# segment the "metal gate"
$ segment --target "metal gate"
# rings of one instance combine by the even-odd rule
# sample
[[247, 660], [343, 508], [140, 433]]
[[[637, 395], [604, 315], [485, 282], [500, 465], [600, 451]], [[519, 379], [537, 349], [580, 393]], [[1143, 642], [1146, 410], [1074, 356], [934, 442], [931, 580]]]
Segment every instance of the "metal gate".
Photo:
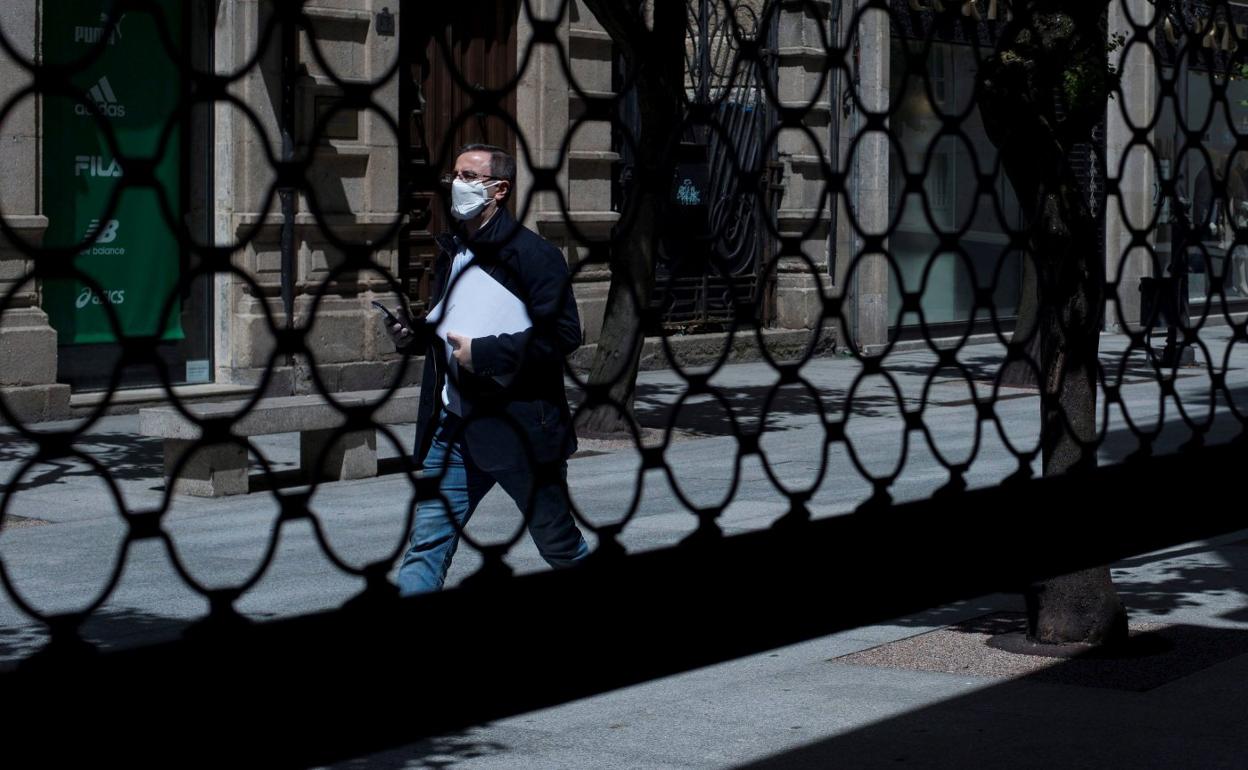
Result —
[[[168, 764], [169, 750], [195, 764], [235, 762], [242, 749], [266, 767], [321, 764], [973, 597], [1003, 591], [1248, 526], [1242, 509], [1200, 499], [1242, 475], [1248, 439], [1248, 327], [1226, 284], [1212, 282], [1200, 317], [1177, 319], [1199, 366], [1162, 365], [1147, 353], [1147, 330], [1130, 325], [1113, 343], [1095, 324], [1102, 294], [1120, 300], [1139, 289], [1125, 268], [1044, 299], [1055, 312], [1086, 303], [1048, 327], [1062, 334], [1039, 393], [1003, 392], [1002, 366], [1018, 359], [999, 332], [996, 349], [928, 344], [908, 358], [882, 354], [761, 361], [749, 376], [722, 378], [674, 367], [667, 384], [649, 387], [668, 414], [661, 443], [627, 442], [607, 483], [621, 493], [618, 513], [573, 506], [598, 545], [587, 563], [570, 571], [512, 574], [522, 526], [495, 540], [463, 538], [484, 565], [451, 591], [402, 599], [388, 576], [406, 543], [416, 504], [443, 494], [402, 451], [391, 487], [348, 486], [324, 471], [337, 439], [356, 434], [406, 450], [384, 408], [404, 383], [397, 378], [381, 396], [343, 398], [318, 375], [324, 332], [316, 304], [295, 320], [287, 261], [260, 228], [293, 230], [296, 216], [322, 230], [341, 259], [316, 280], [317, 303], [332, 290], [366, 305], [368, 297], [347, 274], [378, 272], [393, 291], [387, 246], [407, 223], [398, 217], [368, 240], [334, 234], [342, 213], [321, 205], [311, 172], [334, 156], [335, 115], [371, 110], [398, 135], [388, 102], [400, 64], [373, 82], [332, 77], [327, 109], [277, 149], [258, 139], [255, 225], [231, 227], [229, 242], [200, 244], [168, 206], [150, 226], [169, 228], [205, 278], [236, 278], [238, 290], [267, 303], [257, 326], [272, 342], [263, 377], [237, 405], [197, 410], [166, 375], [164, 395], [188, 425], [161, 463], [153, 437], [96, 425], [117, 399], [115, 387], [80, 421], [34, 425], [33, 388], [11, 374], [32, 355], [37, 280], [53, 271], [75, 272], [74, 256], [100, 239], [62, 247], [30, 239], [39, 199], [22, 195], [0, 215], [0, 338], [0, 383], [0, 601], [22, 624], [0, 628], [0, 657], [34, 640], [42, 645], [0, 676], [5, 755], [44, 757], [44, 764]], [[706, 253], [666, 253], [658, 287], [669, 326], [722, 323], [734, 309], [759, 312], [770, 241], [767, 124], [802, 121], [810, 111], [763, 102], [756, 65], [722, 70], [744, 17], [775, 50], [773, 3], [716, 1], [741, 13], [722, 20], [701, 0], [689, 35], [687, 108], [707, 129], [684, 136], [690, 185], [677, 177], [672, 196], [699, 194], [706, 213]], [[236, 73], [202, 73], [168, 30], [151, 52], [152, 67], [174, 68], [194, 86], [194, 99], [232, 110], [260, 136], [275, 105], [267, 89], [239, 89], [244, 81], [282, 86], [285, 118], [294, 118], [300, 42], [310, 62], [332, 73], [321, 46], [393, 34], [392, 13], [354, 14], [304, 1], [222, 3], [258, 33]], [[1217, 19], [1191, 24], [1158, 12], [1112, 58], [1136, 87], [1175, 92], [1172, 78], [1124, 63], [1132, 50], [1153, 56], [1172, 37], [1177, 55], [1203, 58], [1204, 122], [1167, 100], [1171, 131], [1130, 124], [1113, 129], [1158, 158], [1160, 139], [1208, 159], [1211, 144], [1248, 149], [1248, 113], [1210, 133], [1214, 118], [1248, 108], [1248, 85], [1215, 50], [1247, 52], [1239, 26]], [[30, 98], [72, 98], [116, 145], [116, 129], [70, 68], [51, 66], [11, 42], [22, 24], [33, 52], [38, 15], [10, 2], [0, 30], [0, 158], [15, 166], [37, 125]], [[246, 431], [284, 359], [306, 359], [329, 428], [311, 428], [322, 448], [297, 486], [289, 486]], [[1153, 214], [1097, 255], [1053, 220], [1006, 232], [1085, 267], [1122, 262], [1130, 250], [1161, 251], [1161, 203], [1178, 208], [1186, 192], [1159, 160], [1148, 164], [1159, 198], [1140, 201], [1125, 163], [1096, 164], [1110, 212], [1139, 203]], [[254, 454], [267, 487], [230, 520], [219, 500], [189, 508], [173, 483], [194, 460], [203, 473], [238, 473], [234, 450]], [[854, 50], [866, 55], [902, 19], [881, 0], [858, 5], [845, 28], [868, 45], [824, 46], [822, 68], [848, 78]], [[859, 223], [852, 180], [828, 170], [827, 188], [861, 246], [852, 263], [895, 270], [887, 236]], [[274, 619], [256, 601], [291, 564], [284, 586], [340, 578], [352, 592], [341, 604], [274, 602], [300, 614]], [[1057, 152], [1056, 142], [1026, 142], [1047, 127], [1000, 88], [993, 97], [1018, 153]], [[108, 222], [123, 191], [155, 192], [154, 156], [122, 157], [113, 199], [94, 216]], [[118, 20], [95, 15], [76, 25], [85, 64], [109, 47]], [[559, 25], [520, 3], [530, 49], [559, 47]], [[1102, 57], [1092, 23], [1119, 0], [1100, 0], [1080, 22], [1048, 29], [1079, 33], [1088, 56]], [[1214, 257], [1248, 270], [1248, 225], [1235, 225], [1227, 254], [1199, 253], [1210, 274]], [[824, 296], [818, 323], [848, 328], [858, 308], [836, 295]], [[1223, 211], [1248, 209], [1248, 191], [1214, 178], [1209, 193]], [[122, 364], [158, 364], [154, 337], [127, 337]], [[981, 10], [972, 2], [937, 7], [946, 25], [976, 26]], [[850, 88], [849, 98], [887, 142], [890, 116]], [[168, 26], [152, 0], [116, 0], [115, 7]], [[1073, 471], [1057, 472], [1043, 455], [1078, 444]], [[646, 527], [671, 537], [653, 549], [634, 548], [628, 537]], [[0, 187], [0, 204], [38, 184], [41, 171]], [[163, 590], [155, 615], [116, 601]], [[705, 435], [680, 430], [683, 407], [701, 408]], [[108, 649], [93, 622], [145, 645]], [[446, 28], [415, 12], [406, 29], [431, 37]], [[681, 452], [676, 433], [711, 442], [699, 456]], [[376, 529], [374, 499], [385, 499], [398, 514]], [[1018, 4], [1017, 46], [1038, 9]], [[411, 159], [412, 190], [438, 166]], [[1063, 398], [1059, 388], [1084, 376], [1086, 398]], [[445, 127], [423, 136], [430, 148], [454, 146]], [[37, 484], [90, 484], [96, 490], [48, 493]], [[918, 170], [904, 184], [932, 209]], [[439, 47], [437, 53], [452, 72], [473, 66]], [[642, 499], [649, 476], [670, 496]], [[654, 527], [653, 513], [679, 516], [679, 525]], [[709, 496], [686, 494], [681, 484], [704, 481]], [[1113, 111], [1134, 91], [1113, 84]], [[289, 204], [280, 219], [267, 212], [280, 194]], [[948, 132], [961, 135], [969, 115], [954, 115]], [[510, 93], [504, 85], [483, 90], [498, 104]], [[827, 4], [784, 2], [785, 14]], [[214, 551], [204, 546], [208, 530], [224, 534]], [[1082, 212], [1063, 219], [1091, 231]], [[975, 302], [992, 310], [994, 295], [984, 291]], [[338, 540], [365, 529], [368, 542]], [[596, 387], [568, 378], [583, 396]], [[1079, 158], [1056, 157], [1062, 172]], [[985, 167], [979, 183], [1003, 172]]]
[[[662, 328], [646, 330], [654, 335], [664, 330], [713, 331], [742, 318], [765, 324], [770, 314], [770, 289], [764, 271], [775, 248], [763, 218], [773, 215], [779, 199], [774, 148], [766, 143], [775, 123], [774, 109], [767, 99], [762, 81], [776, 83], [775, 27], [771, 0], [687, 0], [686, 73], [686, 126], [682, 135], [671, 192], [672, 208], [693, 203], [698, 211], [695, 224], [669, 210], [669, 218], [696, 229], [692, 237], [668, 238], [661, 243], [651, 307]], [[635, 133], [640, 122], [635, 98], [625, 96], [623, 125]], [[619, 143], [622, 160], [621, 188], [629, 183], [633, 162], [631, 146]], [[739, 56], [742, 42], [760, 43], [761, 64]], [[743, 182], [741, 171], [763, 170], [758, 186]]]

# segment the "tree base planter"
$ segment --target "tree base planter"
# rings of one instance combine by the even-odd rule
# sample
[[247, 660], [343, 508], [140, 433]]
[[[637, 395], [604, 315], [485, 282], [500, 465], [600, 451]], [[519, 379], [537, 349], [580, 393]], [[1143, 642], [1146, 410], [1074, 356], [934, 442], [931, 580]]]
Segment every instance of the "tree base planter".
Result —
[[1136, 658], [1164, 653], [1174, 648], [1172, 643], [1154, 634], [1132, 637], [1121, 643], [1108, 646], [1079, 643], [1048, 644], [1035, 641], [1024, 633], [1014, 632], [991, 637], [986, 643], [991, 648], [1014, 654], [1064, 659], [1076, 658], [1117, 659]]
[[1113, 584], [1108, 567], [1097, 567], [1054, 577], [1031, 586], [1025, 595], [1027, 608], [1029, 636], [1034, 642], [1053, 645], [1082, 644], [1094, 647], [1109, 647], [1124, 644], [1128, 638], [1128, 628], [1125, 610]]

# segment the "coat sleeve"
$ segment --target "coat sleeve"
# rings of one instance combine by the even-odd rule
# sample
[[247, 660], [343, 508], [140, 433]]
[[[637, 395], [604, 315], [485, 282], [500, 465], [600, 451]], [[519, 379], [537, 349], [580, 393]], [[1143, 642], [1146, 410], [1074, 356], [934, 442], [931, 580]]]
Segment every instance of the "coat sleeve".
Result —
[[526, 265], [518, 277], [527, 291], [527, 309], [534, 326], [522, 332], [474, 338], [471, 351], [474, 373], [483, 376], [497, 376], [513, 374], [525, 367], [560, 367], [565, 357], [575, 351], [582, 343], [582, 330], [567, 266], [562, 254], [550, 244], [542, 242], [530, 264]]

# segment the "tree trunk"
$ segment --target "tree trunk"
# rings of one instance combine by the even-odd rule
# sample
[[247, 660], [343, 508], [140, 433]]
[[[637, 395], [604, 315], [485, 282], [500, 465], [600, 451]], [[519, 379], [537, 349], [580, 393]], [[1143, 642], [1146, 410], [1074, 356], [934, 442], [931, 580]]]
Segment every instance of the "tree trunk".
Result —
[[603, 322], [588, 380], [590, 395], [599, 405], [590, 404], [582, 414], [578, 432], [590, 436], [606, 436], [629, 432], [634, 419], [633, 410], [636, 381], [644, 338], [643, 314], [651, 297], [657, 243], [655, 237], [657, 204], [644, 194], [638, 200], [638, 211], [632, 226], [622, 238], [612, 244], [612, 275]]
[[[1072, 147], [1087, 140], [1104, 110], [1116, 76], [1105, 67], [1105, 0], [1035, 0], [1016, 4], [997, 51], [982, 65], [979, 104], [987, 133], [1000, 152], [1002, 165], [1029, 216], [1029, 257], [1035, 261], [1037, 300], [1034, 335], [1040, 368], [1041, 441], [1044, 476], [1082, 472], [1095, 467], [1097, 359], [1104, 301], [1104, 268], [1095, 233], [1095, 222], [1069, 161]], [[1040, 582], [1027, 590], [1028, 636], [1038, 643], [1108, 645], [1124, 641], [1127, 631], [1125, 612], [1113, 586], [1108, 567], [1096, 567]]]
[[1020, 291], [1020, 298], [1016, 326], [1011, 336], [1010, 347], [1018, 349], [1023, 357], [1006, 363], [999, 379], [1001, 385], [1016, 387], [1035, 387], [1039, 381], [1038, 372], [1040, 367], [1039, 300], [1038, 276], [1034, 261], [1029, 255], [1024, 255]]
[[[1096, 468], [1096, 416], [1099, 339], [1104, 303], [1103, 267], [1091, 226], [1093, 222], [1072, 172], [1067, 174], [1060, 194], [1049, 194], [1037, 247], [1053, 249], [1065, 244], [1068, 250], [1046, 252], [1065, 256], [1040, 261], [1041, 297], [1038, 330], [1041, 369], [1044, 379], [1041, 389], [1043, 475], [1047, 476], [1084, 472]], [[1080, 643], [1105, 647], [1125, 641], [1128, 632], [1125, 611], [1113, 585], [1108, 565], [1083, 570], [1031, 585], [1025, 595], [1028, 618], [1028, 636], [1035, 642], [1046, 644]], [[1074, 225], [1065, 231], [1059, 224], [1064, 221]]]
[[609, 435], [630, 432], [634, 425], [633, 410], [636, 381], [644, 338], [644, 316], [652, 295], [664, 204], [670, 191], [683, 112], [686, 23], [685, 2], [654, 3], [652, 28], [646, 25], [642, 4], [636, 0], [584, 0], [585, 5], [609, 34], [622, 53], [636, 90], [640, 119], [636, 143], [636, 166], [621, 220], [613, 234], [610, 252], [611, 281], [602, 327], [588, 381], [587, 401], [579, 419], [578, 432], [590, 435]]

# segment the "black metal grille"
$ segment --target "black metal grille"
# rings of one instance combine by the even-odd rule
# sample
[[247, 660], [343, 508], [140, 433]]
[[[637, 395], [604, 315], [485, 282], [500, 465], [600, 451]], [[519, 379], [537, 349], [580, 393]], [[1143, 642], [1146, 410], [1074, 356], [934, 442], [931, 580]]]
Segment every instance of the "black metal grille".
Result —
[[[94, 414], [65, 432], [23, 423], [0, 390], [0, 415], [25, 450], [0, 495], [0, 523], [5, 522], [35, 465], [73, 460], [106, 484], [125, 532], [107, 582], [76, 611], [51, 615], [29, 600], [0, 553], [4, 597], [51, 634], [48, 647], [3, 681], [6, 690], [47, 706], [61, 674], [110, 694], [167, 666], [191, 686], [170, 700], [184, 707], [194, 692], [271, 675], [274, 686], [240, 709], [254, 738], [267, 708], [288, 710], [309, 728], [285, 761], [314, 761], [551, 703], [988, 590], [1005, 589], [1142, 550], [1243, 527], [1247, 520], [1227, 508], [1186, 509], [1176, 477], [1200, 487], [1243, 463], [1244, 391], [1233, 362], [1248, 337], [1234, 271], [1248, 269], [1248, 227], [1232, 215], [1243, 193], [1232, 181], [1245, 143], [1238, 122], [1226, 120], [1231, 154], [1211, 151], [1210, 124], [1245, 109], [1233, 93], [1248, 51], [1238, 26], [1216, 23], [1239, 6], [1155, 6], [1143, 20], [1109, 3], [955, 4], [875, 0], [841, 13], [841, 39], [832, 39], [827, 2], [701, 2], [681, 23], [707, 25], [711, 6], [723, 25], [688, 51], [690, 81], [666, 82], [680, 129], [622, 189], [621, 219], [605, 239], [585, 233], [557, 180], [571, 145], [552, 167], [534, 161], [523, 127], [499, 108], [503, 94], [454, 77], [473, 105], [452, 124], [493, 116], [513, 126], [533, 185], [516, 204], [522, 213], [538, 192], [558, 196], [570, 246], [584, 250], [572, 280], [609, 268], [623, 282], [634, 228], [680, 224], [705, 228], [678, 246], [706, 250], [696, 278], [671, 268], [671, 230], [644, 232], [669, 259], [619, 292], [641, 328], [666, 328], [646, 298], [665, 296], [694, 305], [666, 318], [718, 323], [730, 338], [709, 368], [675, 368], [679, 391], [661, 418], [612, 397], [613, 380], [591, 381], [569, 363], [565, 372], [582, 415], [603, 406], [632, 416], [630, 442], [640, 461], [636, 484], [652, 469], [670, 480], [674, 503], [692, 516], [692, 534], [655, 553], [626, 555], [622, 539], [637, 519], [638, 501], [615, 521], [572, 507], [599, 545], [584, 569], [516, 578], [504, 560], [522, 533], [501, 544], [468, 543], [484, 561], [476, 580], [461, 590], [399, 602], [389, 578], [419, 502], [442, 494], [406, 455], [394, 462], [409, 481], [405, 524], [386, 557], [356, 565], [334, 549], [314, 500], [322, 478], [291, 491], [274, 481], [264, 499], [279, 510], [250, 579], [226, 588], [208, 587], [187, 568], [166, 522], [173, 491], [154, 509], [129, 508], [110, 467], [81, 446], [82, 436], [116, 403], [122, 365], [154, 366], [171, 404], [200, 429], [192, 448], [242, 445], [275, 475], [263, 451], [234, 430], [265, 397], [276, 367], [303, 360], [317, 392], [344, 416], [335, 434], [374, 429], [397, 447], [411, 439], [377, 417], [400, 384], [368, 403], [346, 401], [323, 379], [310, 333], [323, 304], [357, 273], [381, 274], [392, 297], [405, 288], [375, 257], [407, 224], [399, 217], [364, 241], [350, 238], [312, 180], [318, 148], [342, 112], [366, 110], [402, 139], [408, 128], [385, 95], [408, 62], [402, 57], [371, 83], [338, 77], [302, 1], [265, 5], [256, 54], [231, 76], [196, 69], [170, 33], [161, 42], [186, 87], [168, 126], [187, 119], [196, 104], [227, 104], [264, 138], [265, 118], [230, 88], [275, 55], [282, 87], [293, 88], [298, 56], [308, 56], [331, 79], [335, 95], [316, 116], [306, 141], [260, 142], [273, 176], [260, 210], [282, 213], [243, 227], [234, 242], [206, 242], [161, 198], [162, 226], [174, 234], [188, 264], [163, 313], [201, 276], [229, 275], [259, 299], [274, 343], [264, 374], [239, 411], [203, 420], [179, 397], [154, 335], [127, 336], [114, 306], [102, 305], [122, 354]], [[209, 610], [184, 641], [94, 657], [81, 628], [117, 591], [131, 550], [146, 540], [162, 544], [177, 575]], [[318, 696], [367, 699], [432, 624], [454, 629], [424, 645], [449, 665], [428, 675], [427, 687], [449, 686], [460, 659], [487, 657], [498, 623], [540, 627], [488, 666], [490, 697], [453, 696], [409, 717], [380, 713], [378, 697], [338, 724], [312, 712]], [[306, 523], [332, 567], [362, 579], [363, 591], [341, 611], [256, 625], [238, 608], [275, 561], [284, 531]], [[3, 49], [26, 72], [20, 88], [0, 109], [0, 126], [28, 99], [66, 98], [84, 106], [123, 172], [97, 220], [112, 220], [123, 192], [162, 189], [151, 172], [158, 157], [126, 157], [96, 99], [71, 80], [106, 48], [116, 21], [106, 20], [99, 40], [68, 66], [29, 61], [7, 37]], [[901, 76], [932, 120], [920, 164], [893, 172], [901, 194], [868, 196], [884, 182], [869, 169], [899, 141], [898, 110], [869, 60], [891, 35], [920, 43]], [[707, 502], [686, 496], [669, 452], [687, 408], [716, 404], [721, 434], [734, 437], [722, 499]], [[591, 94], [579, 86], [572, 54], [558, 34], [569, 8], [552, 19], [524, 2], [523, 61], [537, 48], [556, 52], [587, 120], [607, 121], [635, 152], [646, 113], [623, 119], [629, 87], [654, 87], [643, 71], [626, 72], [620, 94]], [[292, 241], [299, 201], [338, 254], [302, 319], [294, 307]], [[761, 304], [778, 274], [803, 281], [811, 312], [806, 337], [793, 356], [773, 353]], [[0, 219], [0, 230], [30, 262], [23, 280], [75, 279], [99, 295], [108, 289], [74, 262], [99, 232], [70, 245], [39, 245]], [[865, 285], [887, 294], [891, 274], [898, 316], [911, 315], [929, 357], [898, 363], [896, 335], [864, 333]], [[1010, 255], [1035, 262], [1037, 309], [1032, 336], [1010, 336], [999, 312]], [[938, 109], [940, 77], [923, 67], [936, 44], [971, 47], [977, 64], [962, 106]], [[758, 461], [766, 478], [751, 489], [782, 509], [767, 529], [727, 537], [720, 523], [742, 492], [745, 463]], [[773, 466], [770, 440], [787, 419], [821, 432], [806, 475], [796, 481]], [[696, 223], [673, 209], [688, 137], [709, 154], [704, 181], [714, 200]], [[276, 295], [234, 260], [275, 221], [282, 230], [284, 281]], [[770, 372], [748, 398], [720, 381], [733, 339], [752, 338]], [[870, 493], [846, 517], [816, 517], [835, 456]], [[1139, 56], [1156, 57], [1152, 118], [1137, 125], [1123, 75]], [[895, 488], [919, 452], [943, 473], [938, 492], [896, 505]], [[1210, 93], [1202, 125], [1176, 104], [1175, 56], [1192, 57], [1186, 71]], [[833, 389], [809, 373], [831, 334], [856, 368]], [[967, 409], [972, 434], [956, 453], [935, 430], [933, 413], [946, 405]], [[839, 221], [853, 247], [839, 266], [809, 250], [828, 221]], [[1017, 554], [1000, 524], [1005, 511], [1051, 522]], [[521, 661], [551, 662], [550, 640], [571, 639], [573, 672], [539, 676]], [[977, 191], [963, 206], [933, 179], [938, 147], [960, 147], [942, 174]], [[642, 49], [663, 23], [649, 3], [637, 5], [627, 45]], [[1137, 253], [1158, 287], [1138, 317], [1129, 312], [1141, 275], [1126, 268], [1126, 253]], [[905, 227], [919, 233], [917, 284], [904, 278], [894, 249]], [[989, 434], [1010, 466], [995, 479], [974, 477]], [[1207, 193], [1189, 228], [1177, 224], [1201, 168], [1211, 168]], [[1181, 153], [1162, 164], [1154, 138], [1168, 111]], [[1010, 401], [1034, 397], [1032, 440], [1020, 440]], [[1136, 222], [1128, 180], [1151, 177], [1157, 192]], [[549, 607], [584, 601], [586, 628], [569, 629]], [[790, 172], [776, 198], [774, 157], [805, 164], [804, 189]], [[941, 274], [965, 296], [950, 319], [938, 308]], [[114, 10], [165, 19], [161, 2], [118, 0]], [[967, 341], [987, 324], [999, 352], [977, 356]], [[995, 259], [985, 272], [968, 246], [985, 231]], [[889, 564], [914, 590], [891, 594], [880, 564]], [[1114, 67], [1100, 71], [1075, 55], [1099, 46]], [[1156, 389], [1156, 408], [1142, 408], [1127, 392], [1141, 385]], [[428, 168], [444, 172], [454, 148], [446, 136]], [[892, 466], [870, 457], [883, 440], [901, 447]], [[1164, 319], [1172, 330], [1166, 351], [1156, 349], [1149, 334]], [[787, 76], [806, 80], [805, 101], [784, 96]], [[1144, 521], [1123, 514], [1133, 506], [1172, 505]], [[1000, 56], [1006, 49], [1039, 62], [1025, 73]], [[1018, 391], [1004, 379], [1013, 364], [1033, 375]], [[1006, 212], [1002, 181], [1009, 177], [1021, 218]], [[402, 162], [401, 196], [424, 183]], [[1069, 56], [1035, 41], [1070, 34]], [[857, 293], [830, 289], [828, 271], [844, 274]], [[806, 25], [801, 43], [780, 38], [785, 23]], [[1121, 329], [1122, 345], [1100, 345], [1106, 323]], [[1204, 295], [1188, 297], [1188, 272], [1203, 274]], [[0, 315], [13, 312], [20, 280], [0, 300]], [[888, 435], [858, 427], [887, 412]], [[1117, 217], [1123, 238], [1104, 239], [1104, 218]], [[1180, 457], [1152, 458], [1172, 446], [1176, 430], [1184, 443]], [[665, 200], [654, 218], [644, 215], [646, 193]], [[936, 391], [950, 385], [969, 398], [940, 402]], [[1014, 141], [1036, 140], [1034, 167]], [[92, 735], [121, 724], [119, 714], [96, 722]], [[715, 62], [711, 83], [706, 58], [727, 49], [732, 59]], [[839, 598], [834, 608], [808, 599], [811, 591]], [[617, 343], [624, 356], [641, 354], [635, 340]], [[1196, 365], [1180, 367], [1183, 347], [1195, 349]], [[1129, 462], [1098, 467], [1098, 451]], [[180, 736], [168, 716], [145, 715]], [[293, 121], [287, 93], [278, 121]], [[643, 439], [642, 427], [659, 430], [659, 443]], [[784, 412], [796, 392], [807, 406]], [[352, 660], [329, 660], [338, 644]], [[834, 74], [845, 97], [829, 95]], [[698, 284], [683, 300], [681, 280]], [[190, 451], [169, 470], [178, 477]]]

